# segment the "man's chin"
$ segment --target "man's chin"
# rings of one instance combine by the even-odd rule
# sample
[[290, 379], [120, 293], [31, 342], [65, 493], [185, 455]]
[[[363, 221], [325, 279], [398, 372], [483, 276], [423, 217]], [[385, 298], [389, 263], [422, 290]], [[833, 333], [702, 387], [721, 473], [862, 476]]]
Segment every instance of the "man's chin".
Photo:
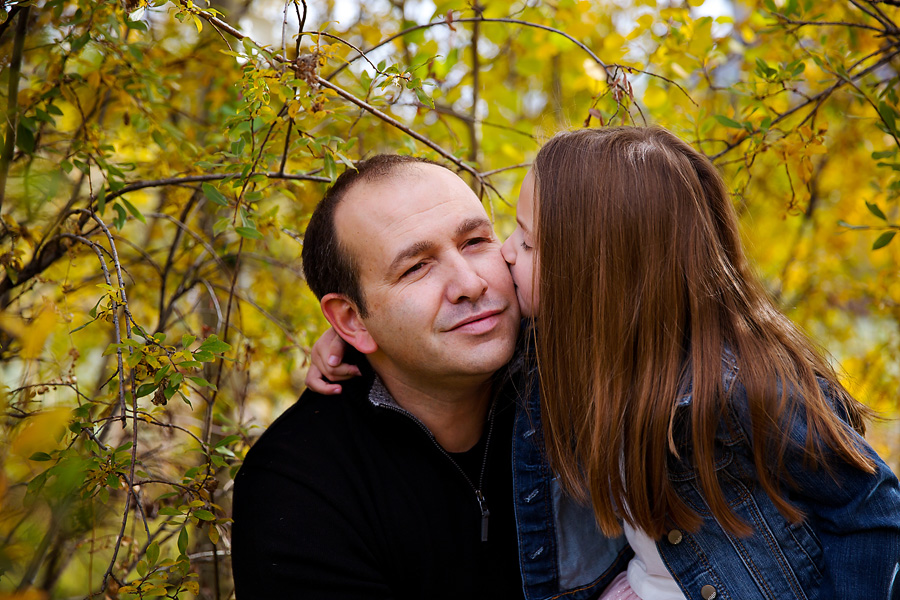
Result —
[[460, 351], [468, 358], [469, 363], [473, 365], [476, 371], [483, 373], [493, 373], [506, 365], [512, 357], [514, 351], [518, 325], [512, 326], [507, 324], [502, 327], [495, 329], [490, 337], [484, 337], [475, 343], [468, 345]]

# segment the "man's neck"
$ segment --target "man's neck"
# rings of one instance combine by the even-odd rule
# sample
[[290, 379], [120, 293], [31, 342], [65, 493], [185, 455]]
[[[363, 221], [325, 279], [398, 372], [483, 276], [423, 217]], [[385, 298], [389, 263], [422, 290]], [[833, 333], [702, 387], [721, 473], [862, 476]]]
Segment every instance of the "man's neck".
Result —
[[436, 387], [432, 386], [422, 386], [398, 376], [393, 376], [389, 373], [379, 373], [383, 383], [397, 404], [418, 418], [431, 432], [439, 444], [448, 452], [462, 452], [468, 450], [476, 444], [482, 435], [491, 397], [491, 379], [469, 385]]

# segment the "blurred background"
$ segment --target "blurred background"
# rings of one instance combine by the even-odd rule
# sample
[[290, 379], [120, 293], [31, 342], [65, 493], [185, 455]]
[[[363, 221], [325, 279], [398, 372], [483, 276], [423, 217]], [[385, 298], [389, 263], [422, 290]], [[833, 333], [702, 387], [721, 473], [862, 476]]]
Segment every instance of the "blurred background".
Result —
[[900, 8], [895, 0], [757, 0], [357, 1], [244, 0], [240, 1], [48, 0], [0, 3], [0, 318], [0, 598], [231, 598], [229, 501], [233, 477], [253, 439], [302, 392], [310, 346], [326, 325], [300, 271], [302, 236], [311, 211], [329, 183], [353, 161], [381, 151], [425, 155], [458, 170], [481, 196], [502, 238], [512, 231], [518, 185], [542, 142], [561, 129], [659, 123], [711, 156], [730, 184], [749, 253], [776, 303], [829, 353], [851, 392], [886, 418], [870, 427], [869, 440], [896, 471], [900, 465], [900, 292], [898, 195]]

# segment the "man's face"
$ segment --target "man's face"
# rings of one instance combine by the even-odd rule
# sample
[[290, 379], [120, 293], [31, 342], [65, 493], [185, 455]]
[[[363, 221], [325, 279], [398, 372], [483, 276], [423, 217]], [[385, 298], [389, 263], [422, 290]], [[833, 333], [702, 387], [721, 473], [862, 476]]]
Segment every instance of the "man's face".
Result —
[[338, 237], [360, 267], [360, 285], [369, 314], [360, 320], [378, 347], [368, 358], [381, 376], [396, 377], [412, 384], [420, 380], [431, 386], [456, 380], [485, 379], [511, 359], [520, 316], [512, 281], [500, 251], [500, 244], [478, 198], [456, 174], [433, 164], [402, 165], [393, 176], [375, 183], [360, 182], [346, 193], [334, 216]]

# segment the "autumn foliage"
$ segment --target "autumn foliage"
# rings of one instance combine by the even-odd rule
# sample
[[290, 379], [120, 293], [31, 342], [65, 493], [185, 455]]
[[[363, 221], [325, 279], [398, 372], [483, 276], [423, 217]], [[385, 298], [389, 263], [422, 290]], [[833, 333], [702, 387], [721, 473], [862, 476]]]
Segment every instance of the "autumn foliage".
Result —
[[[510, 231], [517, 186], [541, 142], [564, 127], [654, 123], [668, 127], [714, 159], [731, 186], [750, 253], [777, 303], [834, 356], [852, 393], [890, 419], [897, 415], [900, 377], [900, 202], [900, 3], [896, 0], [574, 1], [487, 2], [250, 0], [210, 3], [187, 0], [8, 0], [0, 3], [0, 310], [0, 598], [227, 598], [234, 594], [229, 572], [231, 481], [253, 439], [301, 393], [309, 346], [325, 325], [317, 304], [303, 283], [299, 258], [306, 220], [328, 183], [357, 159], [381, 151], [426, 155], [458, 169], [483, 198], [502, 236]], [[896, 470], [900, 456], [896, 422], [875, 426], [871, 441]]]

